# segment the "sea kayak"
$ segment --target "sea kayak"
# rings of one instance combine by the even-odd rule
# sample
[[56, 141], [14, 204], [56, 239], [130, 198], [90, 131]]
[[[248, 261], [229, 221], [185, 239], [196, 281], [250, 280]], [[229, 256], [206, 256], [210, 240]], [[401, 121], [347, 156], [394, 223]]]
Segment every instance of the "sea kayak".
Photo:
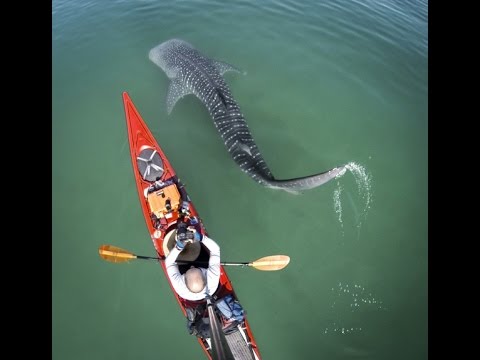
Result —
[[[171, 164], [139, 113], [127, 92], [123, 92], [123, 96], [131, 158], [139, 199], [149, 234], [159, 258], [164, 259], [174, 245], [174, 237], [177, 225], [186, 210], [190, 219], [195, 219], [197, 230], [203, 234], [208, 235], [202, 220], [195, 208], [185, 188], [178, 178]], [[229, 347], [235, 359], [250, 360], [261, 360], [260, 354], [247, 318], [243, 315], [243, 319], [224, 325], [223, 331]], [[239, 304], [239, 300], [223, 265], [222, 264], [219, 287], [213, 296], [214, 300], [220, 301], [227, 298]], [[186, 319], [192, 313], [191, 309], [202, 309], [204, 301], [192, 302], [179, 297], [172, 286], [168, 277], [164, 261], [158, 261]], [[188, 244], [192, 248], [182, 251], [184, 261], [208, 261], [208, 251], [202, 243]], [[212, 353], [212, 340], [207, 333], [194, 333], [198, 341], [208, 358], [214, 360]], [[186, 194], [188, 198], [188, 209], [182, 209], [182, 198]], [[208, 328], [208, 313], [200, 314]]]

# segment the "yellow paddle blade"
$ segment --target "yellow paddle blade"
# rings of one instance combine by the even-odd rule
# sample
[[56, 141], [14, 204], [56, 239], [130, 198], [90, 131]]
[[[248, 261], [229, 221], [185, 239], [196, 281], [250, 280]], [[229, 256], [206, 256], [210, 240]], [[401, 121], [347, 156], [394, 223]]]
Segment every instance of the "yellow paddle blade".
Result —
[[136, 259], [137, 256], [121, 248], [110, 245], [101, 245], [99, 248], [99, 255], [105, 260], [110, 262], [117, 263], [128, 262], [129, 260]]
[[284, 268], [288, 265], [290, 261], [290, 257], [285, 255], [272, 255], [274, 256], [269, 256], [261, 258], [247, 265], [254, 267], [256, 269], [264, 271], [273, 271], [280, 270]]

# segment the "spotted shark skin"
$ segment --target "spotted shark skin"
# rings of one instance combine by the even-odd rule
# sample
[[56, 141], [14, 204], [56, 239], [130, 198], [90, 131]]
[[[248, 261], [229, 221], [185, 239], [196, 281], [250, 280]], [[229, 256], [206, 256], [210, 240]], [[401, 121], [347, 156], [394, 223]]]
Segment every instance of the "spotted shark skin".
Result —
[[242, 170], [258, 183], [269, 188], [283, 190], [293, 193], [314, 188], [344, 174], [346, 170], [345, 164], [324, 172], [293, 179], [283, 180], [275, 179], [267, 165], [252, 136], [242, 113], [223, 77], [224, 73], [228, 71], [242, 72], [238, 69], [227, 63], [211, 59], [203, 55], [190, 44], [180, 39], [171, 39], [160, 44], [149, 51], [149, 59], [163, 70], [167, 76], [171, 80], [167, 95], [167, 111], [169, 115], [177, 101], [189, 94], [195, 95], [206, 107], [229, 153]]

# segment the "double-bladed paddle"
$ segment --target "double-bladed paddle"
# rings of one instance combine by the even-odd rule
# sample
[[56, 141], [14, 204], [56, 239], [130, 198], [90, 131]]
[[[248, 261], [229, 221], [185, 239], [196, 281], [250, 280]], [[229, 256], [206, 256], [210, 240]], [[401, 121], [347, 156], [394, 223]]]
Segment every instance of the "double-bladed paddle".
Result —
[[[273, 255], [271, 256], [263, 257], [251, 262], [221, 262], [222, 265], [227, 266], [231, 266], [252, 267], [258, 270], [265, 271], [276, 271], [284, 268], [290, 263], [290, 257], [285, 255]], [[110, 245], [101, 245], [99, 248], [99, 254], [104, 260], [115, 263], [121, 263], [136, 259], [153, 260], [161, 261], [165, 260], [165, 257], [153, 257], [136, 255], [130, 252], [118, 247]], [[178, 261], [177, 264], [203, 264], [200, 262]]]

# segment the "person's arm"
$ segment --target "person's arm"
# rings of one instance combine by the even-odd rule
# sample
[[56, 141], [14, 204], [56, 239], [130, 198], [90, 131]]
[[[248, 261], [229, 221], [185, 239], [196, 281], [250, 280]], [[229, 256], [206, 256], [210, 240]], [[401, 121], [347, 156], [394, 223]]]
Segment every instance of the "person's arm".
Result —
[[213, 240], [207, 236], [203, 235], [202, 243], [205, 245], [210, 252], [209, 265], [207, 272], [207, 284], [208, 294], [211, 295], [217, 290], [219, 284], [220, 274], [220, 248], [218, 244]]
[[181, 251], [175, 245], [168, 255], [165, 260], [166, 269], [172, 285], [177, 294], [183, 298], [189, 298], [190, 291], [187, 288], [183, 277], [179, 270], [178, 266], [175, 262]]

